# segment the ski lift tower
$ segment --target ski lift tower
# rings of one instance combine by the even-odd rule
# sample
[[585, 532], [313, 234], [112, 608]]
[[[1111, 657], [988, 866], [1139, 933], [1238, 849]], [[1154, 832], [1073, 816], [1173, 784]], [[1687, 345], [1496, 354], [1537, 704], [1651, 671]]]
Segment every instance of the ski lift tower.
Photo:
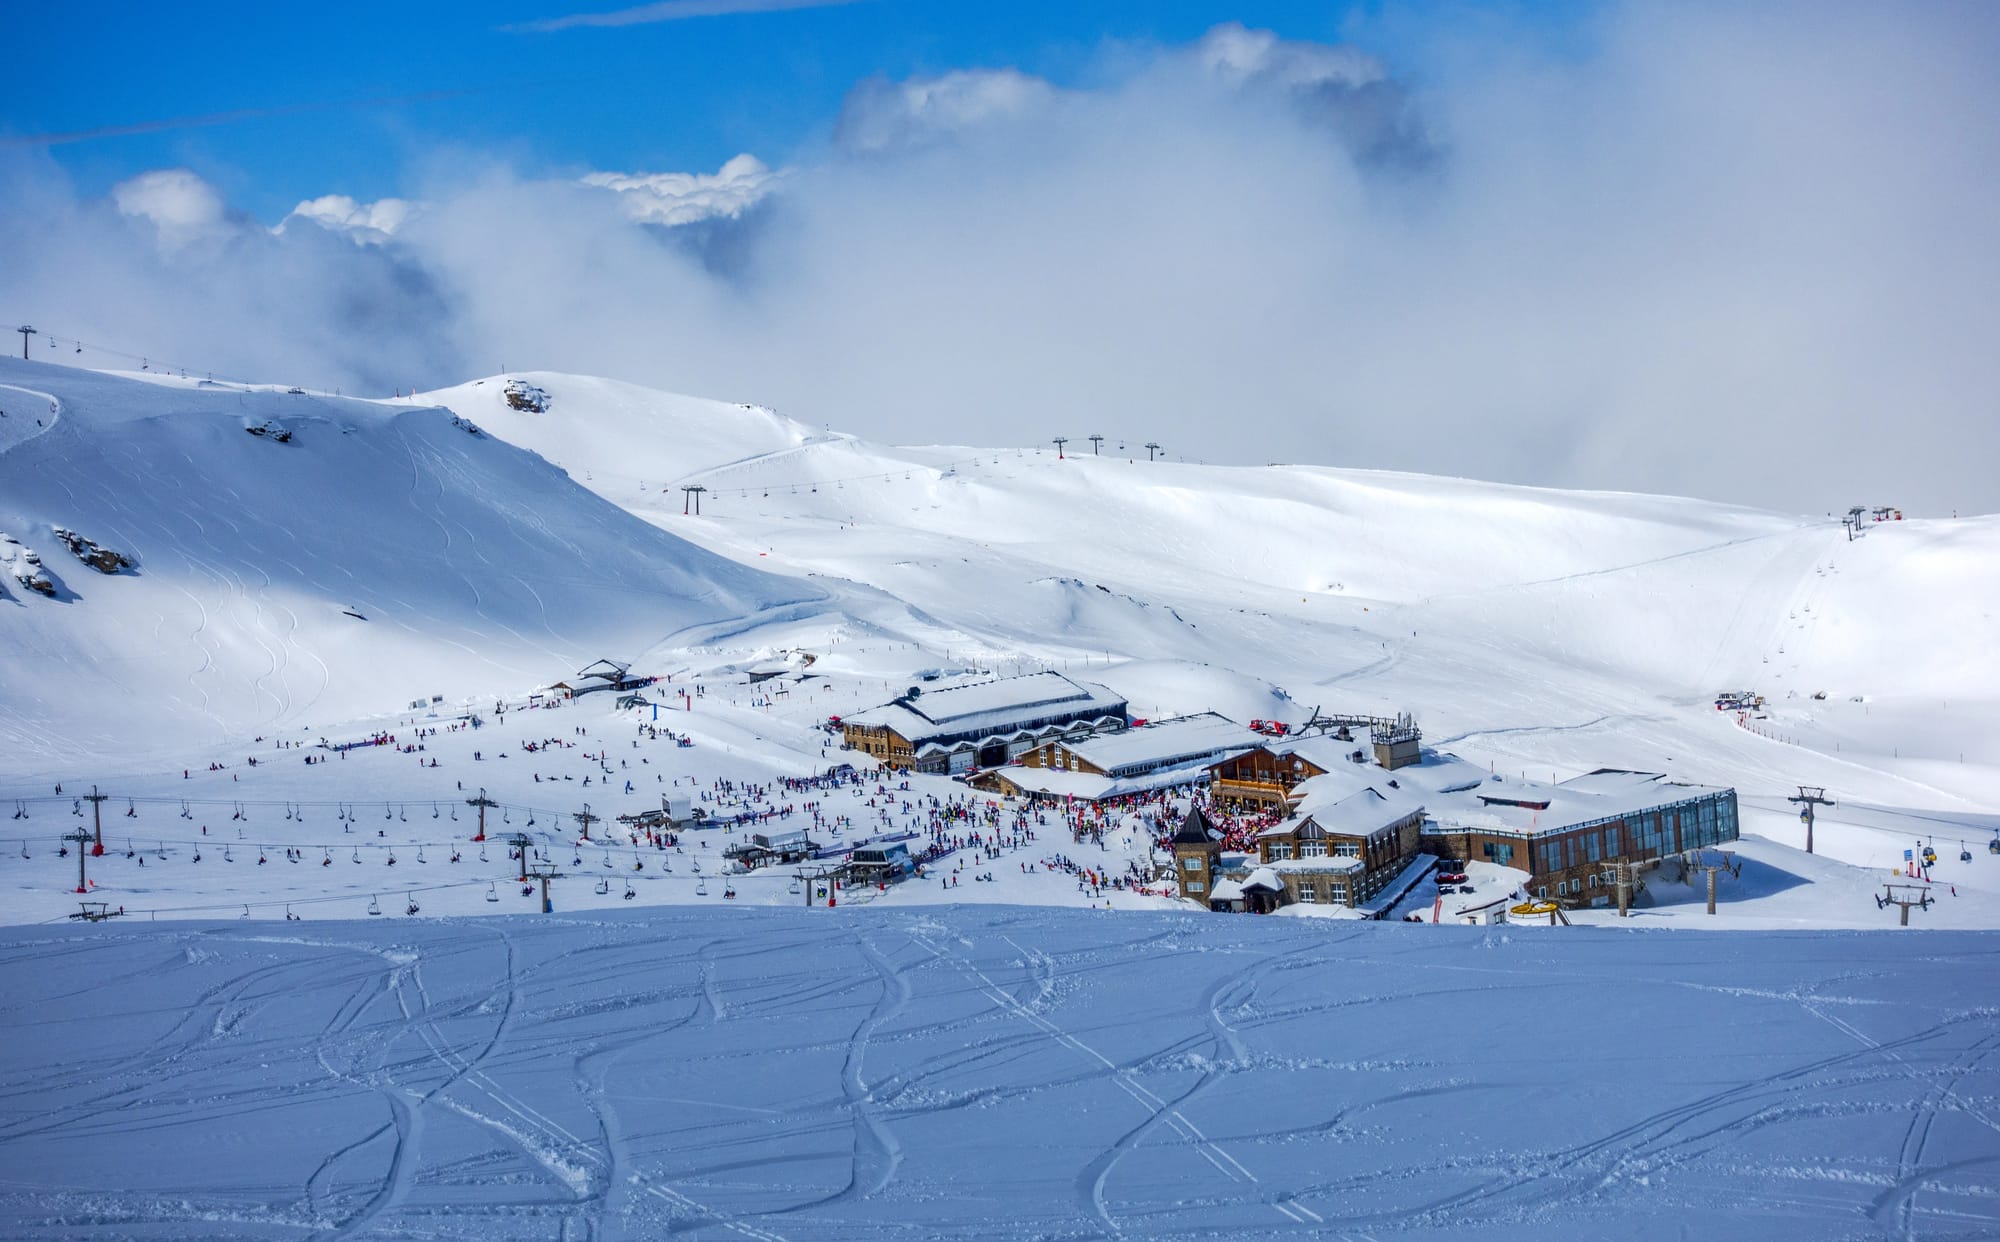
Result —
[[524, 870], [523, 881], [533, 880], [539, 883], [541, 900], [541, 912], [545, 914], [552, 913], [552, 902], [550, 892], [550, 884], [554, 879], [563, 878], [563, 874], [555, 870], [553, 863], [536, 866], [532, 871]]
[[1054, 437], [1053, 442], [1058, 449], [1059, 460], [1064, 460], [1063, 447], [1068, 441], [1068, 437]]
[[516, 883], [526, 884], [528, 880], [528, 847], [535, 843], [535, 839], [524, 832], [518, 832], [507, 838], [507, 847], [521, 858], [521, 877]]
[[478, 829], [476, 835], [471, 839], [475, 842], [484, 842], [486, 838], [485, 828], [486, 812], [488, 808], [497, 807], [499, 803], [486, 797], [485, 791], [482, 786], [477, 797], [473, 799], [466, 800], [468, 805], [478, 808]]
[[1791, 803], [1802, 805], [1801, 817], [1806, 825], [1806, 852], [1810, 854], [1814, 853], [1814, 839], [1815, 811], [1818, 806], [1832, 806], [1837, 805], [1834, 801], [1826, 798], [1824, 787], [1813, 787], [1800, 785], [1798, 795], [1787, 799]]
[[80, 827], [63, 836], [62, 840], [76, 843], [78, 855], [78, 882], [75, 890], [76, 894], [87, 894], [88, 888], [85, 867], [88, 852], [86, 848], [92, 841], [91, 834]]
[[1093, 446], [1093, 456], [1100, 456], [1100, 446], [1105, 437], [1100, 434], [1091, 434], [1088, 438]]
[[1161, 446], [1156, 442], [1148, 442], [1143, 446], [1147, 449], [1149, 456], [1149, 462], [1155, 460], [1155, 454], [1160, 450]]
[[94, 784], [90, 795], [83, 795], [84, 800], [93, 802], [94, 841], [90, 850], [92, 856], [102, 856], [104, 852], [101, 827], [101, 804], [108, 796], [101, 793]]
[[582, 812], [574, 813], [572, 817], [580, 826], [583, 840], [590, 841], [590, 825], [595, 822], [601, 822], [603, 818], [592, 813], [589, 803], [585, 803]]
[[1909, 923], [1909, 913], [1912, 906], [1927, 910], [1933, 901], [1927, 885], [1902, 885], [1890, 883], [1885, 885], [1885, 893], [1875, 898], [1878, 908], [1885, 908], [1892, 903], [1900, 907], [1900, 926], [1907, 927]]
[[33, 335], [38, 334], [37, 329], [29, 325], [22, 325], [15, 330], [23, 337], [23, 359], [27, 360], [29, 356], [29, 338]]

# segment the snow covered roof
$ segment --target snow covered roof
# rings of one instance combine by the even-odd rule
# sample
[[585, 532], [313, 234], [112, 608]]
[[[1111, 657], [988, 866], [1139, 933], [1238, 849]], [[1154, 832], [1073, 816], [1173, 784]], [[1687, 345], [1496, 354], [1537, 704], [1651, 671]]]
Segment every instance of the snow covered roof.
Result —
[[1276, 872], [1269, 865], [1256, 868], [1242, 883], [1243, 890], [1259, 889], [1272, 892], [1281, 891], [1284, 887]]
[[1215, 883], [1209, 894], [1210, 900], [1226, 900], [1230, 901], [1241, 900], [1243, 893], [1243, 886], [1240, 882], [1230, 879], [1222, 879]]
[[1354, 766], [1349, 758], [1356, 749], [1367, 749], [1368, 743], [1365, 738], [1350, 742], [1343, 742], [1330, 735], [1317, 734], [1283, 739], [1265, 739], [1261, 745], [1273, 755], [1284, 757], [1299, 757], [1329, 773], [1346, 766]]
[[1429, 802], [1432, 816], [1443, 824], [1459, 828], [1482, 828], [1520, 835], [1537, 835], [1628, 815], [1724, 791], [1719, 787], [1693, 785], [1671, 780], [1664, 774], [1605, 769], [1558, 783], [1490, 776], [1474, 789]]
[[1424, 804], [1410, 791], [1369, 787], [1329, 805], [1316, 805], [1307, 815], [1326, 832], [1350, 836], [1366, 837], [1424, 810]]
[[1182, 765], [1196, 762], [1211, 763], [1227, 754], [1247, 752], [1261, 741], [1258, 734], [1216, 713], [1210, 712], [1157, 722], [1108, 735], [1098, 736], [1065, 745], [1065, 749], [1113, 776], [1129, 775], [1140, 769]]
[[1077, 682], [1059, 673], [1046, 672], [950, 687], [899, 700], [845, 717], [845, 723], [868, 727], [887, 727], [915, 744], [1009, 734], [1052, 719], [1073, 720], [1125, 716], [1126, 700], [1101, 685]]
[[1199, 762], [1153, 771], [1122, 779], [1059, 769], [1012, 766], [992, 770], [991, 774], [1023, 791], [1099, 801], [1205, 780], [1209, 774], [1206, 762]]

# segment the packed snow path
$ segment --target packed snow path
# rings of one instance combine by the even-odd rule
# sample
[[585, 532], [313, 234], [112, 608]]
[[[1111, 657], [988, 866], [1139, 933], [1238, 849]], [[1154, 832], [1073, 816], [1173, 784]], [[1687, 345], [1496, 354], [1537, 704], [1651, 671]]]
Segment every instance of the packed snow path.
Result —
[[924, 911], [665, 911], [441, 922], [392, 918], [298, 928], [246, 923], [11, 929], [0, 942], [0, 1233], [10, 1237], [879, 1238], [1992, 1236], [2000, 1227], [2000, 1015], [1989, 1005], [2000, 938], [1988, 933], [1746, 934], [1726, 950], [1708, 938], [1584, 929], [1560, 937], [1486, 930], [958, 906]]

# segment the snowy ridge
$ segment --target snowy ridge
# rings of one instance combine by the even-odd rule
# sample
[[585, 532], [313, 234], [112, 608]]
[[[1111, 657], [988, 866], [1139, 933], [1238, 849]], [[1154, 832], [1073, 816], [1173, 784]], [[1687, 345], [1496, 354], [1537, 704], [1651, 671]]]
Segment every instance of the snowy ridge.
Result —
[[85, 751], [136, 754], [307, 722], [332, 726], [436, 693], [450, 700], [525, 692], [604, 654], [631, 654], [685, 628], [820, 596], [811, 584], [774, 578], [693, 547], [605, 503], [549, 465], [446, 411], [269, 392], [137, 383], [87, 372], [14, 362], [0, 365], [0, 382], [59, 395], [63, 413], [39, 435], [13, 438], [0, 453], [0, 526], [47, 548], [58, 525], [139, 557], [139, 571], [105, 578], [66, 556], [44, 558], [57, 583], [57, 600], [27, 602], [10, 592], [8, 640], [0, 646], [0, 740], [19, 760]]

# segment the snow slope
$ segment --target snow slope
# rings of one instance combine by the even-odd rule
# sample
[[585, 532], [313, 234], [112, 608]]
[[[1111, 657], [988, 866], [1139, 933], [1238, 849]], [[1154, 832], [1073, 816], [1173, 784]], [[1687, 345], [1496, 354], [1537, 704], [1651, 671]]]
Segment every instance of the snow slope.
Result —
[[404, 919], [295, 928], [245, 924], [19, 929], [0, 934], [0, 1231], [16, 1239], [370, 1237], [450, 1239], [728, 1237], [755, 1239], [1348, 1237], [1436, 1239], [1974, 1237], [2000, 1233], [2000, 1015], [1969, 982], [1990, 974], [1990, 934], [1743, 933], [1730, 950], [1657, 932], [1406, 927], [1395, 924], [961, 907], [909, 913], [870, 911], [646, 912], [469, 921]]
[[[686, 467], [684, 475], [639, 489], [614, 446], [695, 441], [728, 412], [660, 395], [645, 402], [599, 381], [539, 375], [566, 422], [615, 429], [599, 450], [577, 437], [563, 460], [611, 501], [725, 555], [826, 585], [848, 619], [842, 667], [877, 669], [886, 684], [939, 661], [1089, 672], [1153, 715], [1209, 710], [1301, 720], [1316, 706], [1363, 712], [1414, 711], [1428, 732], [1487, 762], [1585, 771], [1603, 765], [1663, 768], [1767, 793], [1815, 780], [1886, 805], [1989, 807], [2000, 801], [2000, 656], [1985, 639], [2000, 612], [2000, 517], [1875, 524], [1850, 543], [1837, 522], [1668, 497], [1555, 491], [1413, 475], [1299, 466], [1229, 468], [1160, 461], [1112, 441], [1101, 458], [1032, 449], [896, 448], [840, 436], [728, 432], [713, 448], [646, 465]], [[1774, 715], [1743, 727], [1711, 710], [1714, 691], [1739, 686], [1766, 693]], [[680, 484], [708, 486], [702, 519], [682, 515]], [[662, 434], [660, 420], [678, 418], [686, 434]]]
[[[449, 701], [528, 690], [603, 656], [626, 656], [694, 626], [749, 617], [822, 594], [808, 583], [778, 579], [696, 548], [606, 503], [547, 463], [439, 410], [202, 385], [147, 383], [44, 364], [0, 362], [0, 396], [12, 402], [28, 390], [45, 426], [28, 436], [22, 413], [11, 413], [0, 449], [0, 527], [38, 550], [60, 588], [54, 601], [0, 583], [7, 638], [0, 645], [0, 742], [15, 770], [114, 754], [125, 761], [292, 726], [331, 726], [439, 693]], [[72, 557], [51, 536], [61, 525], [134, 557], [134, 571], [103, 577]]]

